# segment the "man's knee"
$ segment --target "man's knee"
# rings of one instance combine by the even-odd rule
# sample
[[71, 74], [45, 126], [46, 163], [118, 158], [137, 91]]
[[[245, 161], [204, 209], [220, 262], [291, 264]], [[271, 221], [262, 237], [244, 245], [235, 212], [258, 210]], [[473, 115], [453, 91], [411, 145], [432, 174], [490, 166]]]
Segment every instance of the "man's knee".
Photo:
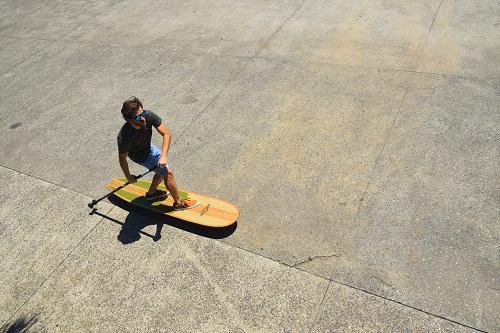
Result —
[[167, 172], [167, 175], [168, 179], [172, 179], [173, 177], [173, 170], [169, 168]]

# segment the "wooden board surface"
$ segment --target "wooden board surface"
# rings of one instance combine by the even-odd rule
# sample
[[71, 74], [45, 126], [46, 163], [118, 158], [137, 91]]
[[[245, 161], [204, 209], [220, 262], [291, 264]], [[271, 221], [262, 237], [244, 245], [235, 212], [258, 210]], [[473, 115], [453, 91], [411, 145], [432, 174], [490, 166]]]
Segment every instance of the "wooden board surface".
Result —
[[[161, 201], [152, 202], [145, 199], [145, 194], [150, 186], [151, 182], [147, 180], [139, 180], [135, 183], [129, 185], [115, 193], [116, 196], [126, 201], [141, 207], [155, 211], [170, 216], [190, 222], [211, 227], [224, 227], [232, 224], [239, 218], [239, 208], [226, 201], [211, 197], [198, 194], [184, 190], [179, 189], [179, 193], [182, 198], [188, 198], [198, 200], [199, 204], [198, 206], [188, 210], [178, 211], [173, 210], [173, 199], [170, 194], [165, 200]], [[126, 182], [126, 178], [115, 178], [106, 186], [110, 190], [114, 190]], [[166, 192], [166, 187], [162, 184], [157, 188]]]

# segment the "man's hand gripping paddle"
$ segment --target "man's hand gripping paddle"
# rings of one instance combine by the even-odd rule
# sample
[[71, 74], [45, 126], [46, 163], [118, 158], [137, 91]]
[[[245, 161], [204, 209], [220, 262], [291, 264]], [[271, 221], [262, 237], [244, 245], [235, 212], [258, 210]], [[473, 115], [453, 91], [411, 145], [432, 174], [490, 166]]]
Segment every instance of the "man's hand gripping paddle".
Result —
[[[93, 209], [92, 213], [91, 214], [97, 210], [96, 208], [93, 208], [95, 205], [109, 196], [122, 189], [131, 183], [127, 182], [115, 189], [101, 198], [92, 200], [88, 205], [89, 208]], [[157, 169], [160, 166], [154, 166], [141, 174], [136, 176], [134, 176], [136, 180], [141, 178], [151, 172]]]

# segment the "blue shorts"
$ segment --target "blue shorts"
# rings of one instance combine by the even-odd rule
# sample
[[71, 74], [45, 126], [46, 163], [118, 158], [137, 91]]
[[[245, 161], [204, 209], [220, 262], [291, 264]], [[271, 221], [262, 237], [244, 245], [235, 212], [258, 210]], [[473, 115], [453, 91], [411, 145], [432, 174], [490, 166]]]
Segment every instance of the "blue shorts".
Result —
[[[160, 151], [155, 145], [151, 144], [150, 147], [150, 151], [148, 157], [143, 162], [139, 163], [141, 165], [149, 169], [153, 167], [158, 165], [158, 163], [161, 153]], [[168, 169], [168, 162], [167, 165], [159, 168], [154, 171], [157, 174], [163, 176], [167, 175]]]

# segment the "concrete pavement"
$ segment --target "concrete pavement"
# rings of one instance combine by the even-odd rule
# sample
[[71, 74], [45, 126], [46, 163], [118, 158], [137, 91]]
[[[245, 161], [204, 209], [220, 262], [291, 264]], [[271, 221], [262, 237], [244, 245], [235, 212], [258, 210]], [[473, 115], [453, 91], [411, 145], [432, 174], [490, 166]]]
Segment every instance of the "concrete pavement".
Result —
[[[500, 215], [499, 174], [500, 112], [500, 8], [495, 1], [302, 1], [96, 1], [49, 1], [1, 1], [0, 48], [0, 178], [5, 187], [0, 195], [1, 251], [0, 325], [6, 330], [14, 325], [25, 326], [29, 332], [239, 332], [368, 332], [433, 331], [453, 332], [500, 331]], [[207, 233], [182, 230], [172, 223], [102, 202], [99, 215], [88, 215], [87, 202], [105, 193], [105, 182], [121, 173], [117, 160], [115, 137], [122, 122], [119, 112], [122, 101], [135, 94], [163, 118], [174, 139], [169, 158], [180, 187], [230, 200], [242, 209], [236, 229], [220, 240]]]

